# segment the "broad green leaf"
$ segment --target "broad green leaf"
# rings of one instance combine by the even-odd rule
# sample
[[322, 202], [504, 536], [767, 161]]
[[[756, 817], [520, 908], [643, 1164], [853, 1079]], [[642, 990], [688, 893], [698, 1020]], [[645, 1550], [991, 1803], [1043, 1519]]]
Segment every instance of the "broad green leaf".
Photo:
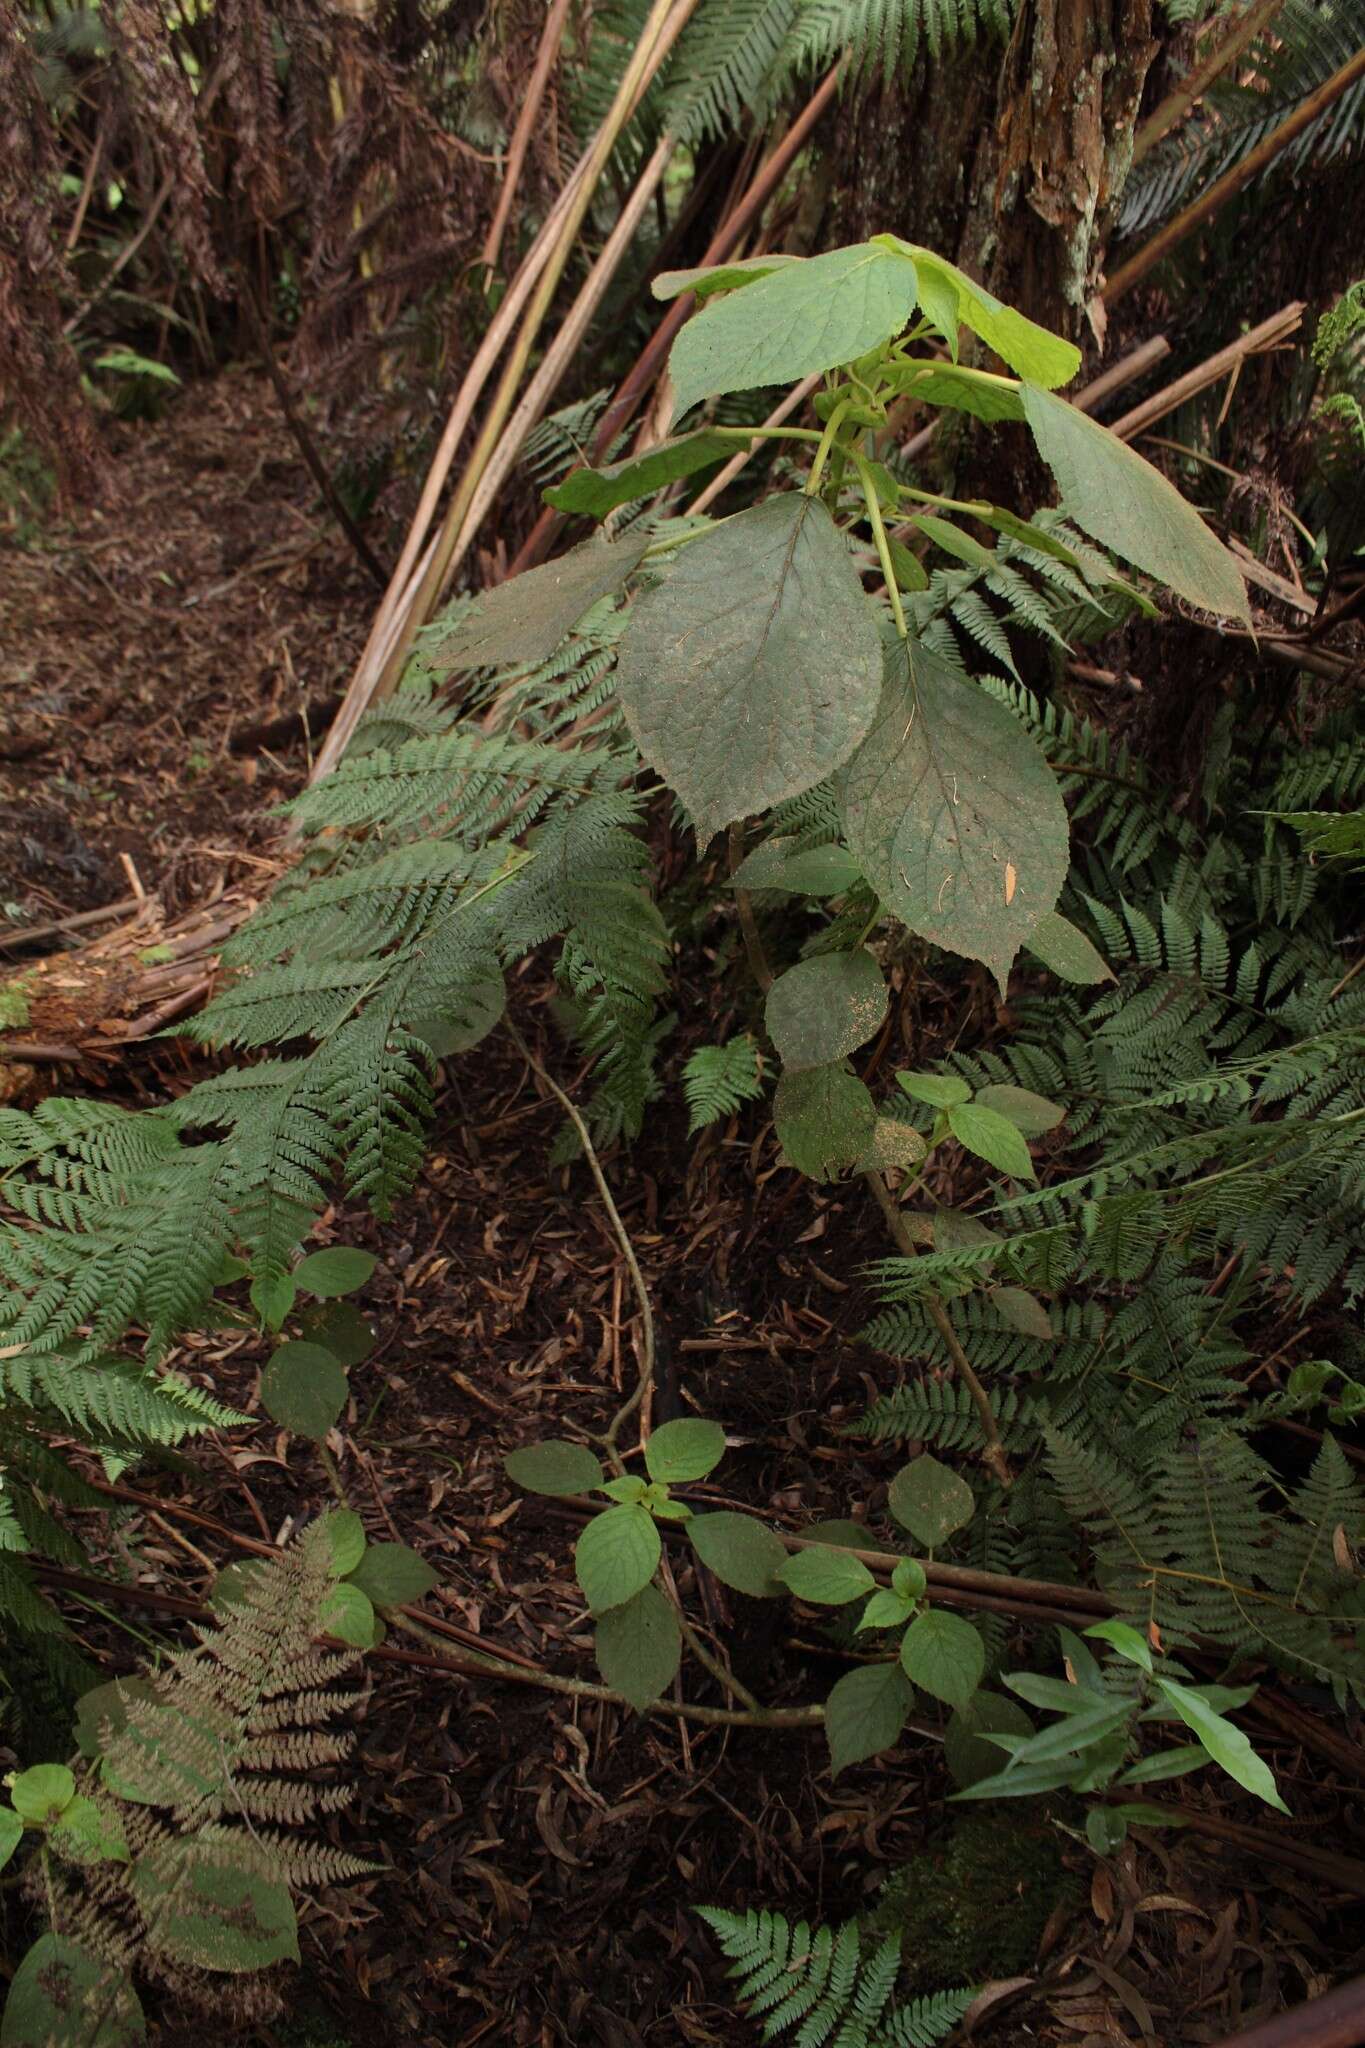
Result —
[[1033, 1733], [1032, 1724], [1025, 1712], [1011, 1700], [996, 1693], [978, 1690], [965, 1706], [954, 1711], [947, 1724], [944, 1737], [944, 1754], [950, 1775], [959, 1790], [964, 1790], [996, 1772], [999, 1762], [999, 1751], [985, 1739], [991, 1731], [1014, 1734], [1026, 1738]]
[[299, 1961], [295, 1910], [286, 1883], [239, 1867], [179, 1858], [173, 1849], [164, 1856], [139, 1859], [134, 1870], [133, 1885], [148, 1925], [150, 1946], [163, 1955], [197, 1969], [234, 1974], [261, 1970], [276, 1961]]
[[138, 1998], [128, 1977], [65, 1936], [46, 1932], [26, 1952], [11, 1980], [0, 2026], [0, 2048], [133, 2048], [146, 2040], [145, 2018]]
[[693, 1515], [686, 1530], [699, 1559], [725, 1584], [752, 1597], [766, 1598], [778, 1596], [782, 1589], [775, 1576], [785, 1564], [788, 1552], [774, 1532], [752, 1517], [732, 1510]]
[[15, 1812], [28, 1825], [46, 1826], [56, 1818], [75, 1796], [75, 1780], [70, 1768], [61, 1764], [39, 1764], [18, 1772], [9, 1790]]
[[1008, 1084], [988, 1084], [977, 1091], [974, 1099], [979, 1104], [995, 1111], [1007, 1118], [1026, 1138], [1041, 1136], [1064, 1121], [1067, 1113], [1065, 1108], [1029, 1090]]
[[[216, 1575], [209, 1598], [209, 1605], [216, 1611], [246, 1604], [246, 1597], [259, 1571], [260, 1560], [243, 1560], [227, 1564]], [[116, 1725], [121, 1728], [126, 1720], [126, 1709], [122, 1719]]]
[[977, 1505], [971, 1487], [957, 1473], [927, 1452], [911, 1461], [895, 1474], [888, 1489], [888, 1505], [894, 1518], [925, 1548], [939, 1548], [951, 1535], [971, 1521]]
[[896, 1662], [879, 1662], [854, 1669], [837, 1682], [825, 1701], [825, 1727], [833, 1774], [891, 1748], [899, 1738], [913, 1701], [912, 1689]]
[[595, 1657], [606, 1684], [624, 1695], [641, 1713], [662, 1695], [678, 1672], [681, 1654], [681, 1632], [674, 1607], [657, 1587], [647, 1583], [632, 1598], [602, 1614], [595, 1628]]
[[801, 1533], [804, 1539], [837, 1548], [865, 1549], [874, 1547], [868, 1527], [850, 1518], [830, 1518], [810, 1524]]
[[782, 1074], [775, 1091], [773, 1107], [776, 1133], [790, 1164], [812, 1179], [825, 1180], [857, 1162], [870, 1146], [877, 1122], [874, 1101], [864, 1084], [838, 1064]]
[[959, 1616], [936, 1607], [918, 1616], [907, 1630], [901, 1645], [901, 1661], [909, 1677], [925, 1691], [955, 1708], [964, 1708], [977, 1690], [985, 1668], [985, 1648], [977, 1629]]
[[1007, 1327], [1032, 1338], [1045, 1342], [1051, 1341], [1055, 1333], [1046, 1309], [1036, 1296], [1024, 1289], [1009, 1284], [992, 1288], [989, 1297], [991, 1304]]
[[605, 1480], [596, 1489], [618, 1503], [632, 1503], [644, 1500], [650, 1489], [645, 1480], [633, 1473]]
[[278, 1347], [260, 1376], [260, 1398], [270, 1416], [284, 1428], [315, 1441], [323, 1440], [345, 1407], [349, 1389], [345, 1373], [330, 1352], [317, 1345], [293, 1340]]
[[1248, 1791], [1280, 1811], [1289, 1811], [1278, 1792], [1272, 1771], [1256, 1753], [1244, 1733], [1224, 1717], [1216, 1712], [1193, 1690], [1168, 1679], [1158, 1677], [1155, 1682], [1157, 1688], [1199, 1740], [1219, 1767]]
[[630, 610], [618, 657], [618, 694], [632, 732], [645, 758], [680, 795], [704, 844], [724, 825], [808, 790], [847, 759], [872, 724], [882, 683], [878, 625], [850, 555], [823, 504], [800, 493], [781, 493], [719, 525], [679, 553], [665, 582], [644, 594]]
[[419, 1601], [439, 1583], [439, 1574], [412, 1548], [401, 1542], [369, 1543], [360, 1562], [350, 1576], [349, 1583], [363, 1592], [376, 1608], [394, 1608]]
[[655, 492], [735, 453], [735, 442], [705, 428], [664, 443], [640, 456], [633, 456], [596, 470], [587, 467], [573, 471], [563, 482], [542, 492], [545, 501], [557, 510], [601, 520], [616, 507]]
[[1166, 478], [1112, 433], [1067, 402], [1027, 381], [1022, 388], [1025, 414], [1040, 452], [1056, 477], [1066, 514], [1084, 531], [1192, 603], [1211, 612], [1251, 624], [1245, 586], [1234, 558]]
[[365, 1285], [378, 1264], [374, 1254], [353, 1247], [331, 1247], [310, 1254], [294, 1269], [293, 1278], [297, 1288], [321, 1298], [332, 1298], [346, 1295]]
[[1054, 910], [1041, 918], [1025, 942], [1027, 949], [1060, 979], [1079, 985], [1091, 985], [1115, 978], [1112, 971], [1085, 934]]
[[860, 243], [774, 270], [694, 315], [681, 330], [668, 363], [674, 387], [674, 418], [680, 417], [702, 398], [764, 385], [793, 383], [807, 375], [851, 362], [903, 330], [916, 304], [917, 282], [914, 262], [885, 248]]
[[891, 536], [887, 536], [888, 553], [896, 583], [900, 590], [914, 592], [928, 588], [929, 576], [919, 559], [903, 543]]
[[909, 1620], [914, 1610], [914, 1601], [893, 1589], [877, 1589], [869, 1598], [857, 1625], [856, 1633], [869, 1629], [886, 1629], [900, 1626]]
[[960, 369], [948, 364], [934, 364], [931, 368], [910, 364], [902, 367], [892, 380], [896, 389], [913, 400], [964, 412], [988, 424], [1024, 420], [1024, 411], [1021, 388], [1014, 380], [983, 375], [969, 369]]
[[585, 1526], [575, 1546], [575, 1566], [578, 1582], [594, 1615], [627, 1602], [651, 1579], [661, 1556], [661, 1541], [656, 1524], [646, 1508], [637, 1504], [622, 1504], [604, 1510]]
[[732, 879], [733, 886], [748, 889], [775, 889], [797, 894], [821, 897], [846, 893], [862, 878], [853, 857], [838, 843], [796, 852], [794, 839], [778, 837], [755, 848], [740, 865]]
[[319, 1626], [322, 1631], [357, 1649], [365, 1650], [375, 1646], [377, 1623], [374, 1605], [364, 1591], [352, 1583], [343, 1583], [334, 1587], [323, 1603], [319, 1613]]
[[365, 1552], [366, 1540], [363, 1524], [358, 1514], [348, 1508], [337, 1508], [330, 1511], [323, 1519], [331, 1554], [331, 1567], [337, 1578], [344, 1578], [356, 1568]]
[[863, 1597], [875, 1589], [875, 1582], [869, 1570], [859, 1559], [834, 1547], [819, 1546], [802, 1549], [792, 1554], [774, 1575], [797, 1597], [811, 1604], [838, 1606]]
[[0, 1806], [0, 1870], [9, 1862], [22, 1837], [24, 1822], [11, 1806]]
[[875, 723], [839, 778], [841, 810], [850, 849], [880, 897], [913, 931], [950, 951], [985, 961], [1002, 984], [1016, 952], [1057, 899], [1068, 865], [1068, 821], [1056, 778], [1041, 751], [1010, 711], [971, 683], [961, 681], [919, 643], [892, 638], [887, 645], [886, 678]]
[[911, 1125], [897, 1118], [878, 1116], [867, 1148], [855, 1163], [859, 1171], [877, 1171], [914, 1166], [922, 1163], [927, 1153], [926, 1141]]
[[956, 334], [948, 328], [948, 307], [955, 298], [957, 321], [979, 336], [1017, 374], [1043, 387], [1057, 387], [1071, 380], [1079, 370], [1082, 356], [1073, 344], [1002, 303], [977, 282], [939, 254], [890, 234], [873, 239], [902, 251], [913, 259], [920, 279], [920, 301], [929, 317], [942, 327], [956, 355]]
[[952, 1106], [948, 1111], [948, 1122], [953, 1135], [963, 1147], [1001, 1172], [1018, 1179], [1035, 1180], [1036, 1174], [1026, 1141], [1014, 1122], [992, 1109], [973, 1102]]
[[725, 1451], [725, 1432], [717, 1422], [700, 1418], [681, 1418], [662, 1424], [652, 1433], [645, 1446], [645, 1463], [651, 1478], [662, 1483], [693, 1481], [706, 1477], [719, 1462]]
[[955, 523], [939, 516], [917, 511], [913, 516], [914, 523], [941, 549], [970, 566], [989, 570], [998, 566], [997, 558], [993, 551]]
[[898, 1085], [910, 1099], [933, 1107], [945, 1109], [971, 1099], [972, 1091], [968, 1083], [960, 1076], [949, 1074], [938, 1074], [898, 1071], [896, 1077]]
[[934, 1251], [946, 1253], [1002, 1244], [1004, 1240], [976, 1217], [964, 1211], [942, 1208], [935, 1212], [933, 1224]]
[[498, 1024], [506, 1008], [506, 993], [504, 981], [499, 977], [463, 984], [455, 989], [448, 1001], [415, 1019], [411, 1028], [430, 1048], [435, 1058], [444, 1059], [470, 1051], [484, 1040]]
[[339, 1300], [319, 1303], [300, 1317], [300, 1335], [303, 1341], [317, 1345], [329, 1352], [343, 1368], [351, 1368], [368, 1357], [374, 1346], [375, 1334], [372, 1325], [349, 1303]]
[[652, 282], [651, 289], [656, 300], [666, 301], [688, 292], [703, 300], [717, 292], [734, 290], [751, 284], [774, 270], [802, 262], [802, 257], [775, 252], [770, 255], [659, 273]]
[[611, 543], [598, 536], [553, 561], [531, 569], [480, 594], [462, 622], [437, 650], [434, 664], [440, 671], [540, 663], [553, 653], [580, 618], [600, 600], [620, 589], [640, 562], [648, 544], [648, 535], [633, 533]]
[[533, 1493], [557, 1497], [584, 1493], [600, 1485], [604, 1470], [599, 1459], [584, 1446], [561, 1439], [549, 1439], [508, 1454], [503, 1461], [505, 1471], [516, 1484]]
[[116, 1808], [104, 1806], [84, 1795], [77, 1795], [64, 1809], [50, 1831], [53, 1842], [71, 1859], [78, 1862], [129, 1861], [130, 1855], [122, 1824]]
[[1129, 1624], [1116, 1620], [1107, 1620], [1086, 1628], [1085, 1636], [1106, 1642], [1123, 1658], [1150, 1674], [1154, 1670], [1150, 1647], [1142, 1634]]
[[889, 996], [880, 966], [865, 948], [850, 952], [824, 953], [802, 961], [775, 979], [764, 1008], [767, 1029], [788, 1073], [836, 1063], [872, 1038], [886, 1017]]

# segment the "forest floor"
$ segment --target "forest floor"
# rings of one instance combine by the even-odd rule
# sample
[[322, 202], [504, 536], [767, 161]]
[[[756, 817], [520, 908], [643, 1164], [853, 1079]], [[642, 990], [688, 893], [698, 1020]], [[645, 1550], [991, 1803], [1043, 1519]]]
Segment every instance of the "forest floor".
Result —
[[[990, 2042], [1213, 2044], [1252, 2018], [1315, 1994], [1359, 1964], [1363, 1902], [1264, 1855], [1189, 1831], [1141, 1834], [1099, 1864], [1068, 1813], [990, 1807], [987, 1829], [958, 1820], [938, 1743], [926, 1735], [831, 1782], [822, 1740], [698, 1727], [378, 1658], [361, 1720], [357, 1798], [334, 1828], [379, 1874], [321, 1896], [305, 1911], [305, 1989], [287, 1988], [288, 2017], [252, 2037], [277, 2048], [388, 2044], [713, 2048], [754, 2038], [726, 2000], [722, 1967], [693, 1906], [768, 1904], [814, 1919], [862, 1910], [891, 1873], [911, 1864], [905, 1937], [924, 1989], [970, 1979], [1025, 1979], [983, 2018], [975, 2039]], [[219, 882], [274, 867], [272, 807], [303, 781], [309, 743], [298, 710], [335, 696], [363, 639], [374, 594], [320, 510], [264, 385], [236, 374], [184, 393], [157, 423], [131, 428], [104, 502], [7, 550], [0, 806], [0, 933], [124, 899], [136, 881], [179, 909]], [[505, 1451], [543, 1434], [602, 1427], [635, 1376], [633, 1304], [618, 1250], [584, 1168], [545, 1167], [562, 1113], [506, 1038], [497, 1034], [446, 1074], [419, 1186], [392, 1224], [329, 1211], [318, 1237], [372, 1246], [382, 1263], [358, 1303], [378, 1332], [335, 1443], [341, 1479], [373, 1537], [413, 1543], [441, 1574], [429, 1610], [455, 1628], [558, 1672], [592, 1676], [588, 1622], [571, 1575], [572, 1515], [518, 1494], [501, 1470]], [[607, 1164], [660, 1321], [666, 1401], [725, 1420], [730, 1448], [710, 1498], [761, 1508], [778, 1524], [878, 1512], [898, 1454], [837, 1436], [891, 1369], [855, 1336], [868, 1310], [857, 1274], [883, 1247], [861, 1187], [818, 1187], [782, 1169], [761, 1115], [688, 1142], [681, 1101], [656, 1104], [641, 1144]], [[93, 1547], [130, 1589], [202, 1600], [237, 1536], [274, 1540], [331, 1500], [314, 1454], [264, 1419], [162, 1471], [143, 1467]], [[1213, 1825], [1251, 1820], [1288, 1842], [1365, 1858], [1365, 1826], [1332, 1766], [1283, 1738], [1273, 1752], [1294, 1820], [1250, 1813], [1225, 1780], [1185, 1794]], [[848, 1661], [773, 1604], [713, 1616], [738, 1670], [774, 1704], [819, 1698]], [[88, 1071], [52, 1064], [31, 1085], [146, 1101], [185, 1084], [189, 1054], [162, 1045]], [[222, 1398], [252, 1412], [266, 1340], [218, 1332], [193, 1340], [176, 1362]], [[719, 921], [693, 952], [702, 978], [678, 991], [680, 1039], [715, 1037], [717, 995], [707, 950], [734, 944]], [[65, 1611], [89, 1648], [127, 1668], [157, 1617], [128, 1603], [126, 1633], [70, 1599]], [[545, 1012], [549, 981], [532, 962], [517, 994], [523, 1029], [573, 1092], [572, 1065]]]

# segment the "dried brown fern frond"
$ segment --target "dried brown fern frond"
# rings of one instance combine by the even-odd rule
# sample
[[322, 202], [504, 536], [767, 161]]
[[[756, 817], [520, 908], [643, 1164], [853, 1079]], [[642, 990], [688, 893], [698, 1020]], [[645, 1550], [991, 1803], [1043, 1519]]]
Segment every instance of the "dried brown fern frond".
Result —
[[177, 53], [167, 12], [156, 0], [115, 0], [106, 17], [136, 136], [150, 146], [163, 184], [175, 240], [193, 273], [209, 288], [220, 292], [226, 287], [213, 245], [208, 212], [211, 191], [189, 76]]

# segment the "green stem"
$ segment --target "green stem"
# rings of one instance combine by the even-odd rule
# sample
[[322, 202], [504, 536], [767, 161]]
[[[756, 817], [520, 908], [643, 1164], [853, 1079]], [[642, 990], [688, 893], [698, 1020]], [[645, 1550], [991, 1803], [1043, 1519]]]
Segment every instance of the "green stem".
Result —
[[331, 1489], [342, 1507], [349, 1507], [349, 1501], [334, 1460], [324, 1442], [319, 1441], [316, 1446], [319, 1458]]
[[[843, 419], [853, 402], [849, 397], [841, 401], [835, 406], [823, 431], [818, 437], [818, 445], [810, 473], [804, 487], [805, 495], [812, 498], [817, 495], [824, 469]], [[815, 438], [813, 430], [804, 430], [809, 433]]]
[[857, 468], [899, 637], [905, 641], [908, 637], [908, 631], [879, 503], [868, 465], [862, 455], [854, 451], [852, 457]]

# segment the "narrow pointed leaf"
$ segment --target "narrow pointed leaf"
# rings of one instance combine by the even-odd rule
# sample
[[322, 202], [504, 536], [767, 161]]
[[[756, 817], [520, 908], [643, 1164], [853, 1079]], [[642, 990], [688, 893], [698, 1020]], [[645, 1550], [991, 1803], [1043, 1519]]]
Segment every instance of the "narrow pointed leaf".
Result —
[[733, 454], [735, 442], [706, 429], [666, 442], [641, 456], [633, 456], [599, 469], [581, 468], [542, 493], [545, 502], [558, 510], [600, 520], [617, 507], [653, 493]]
[[1014, 1122], [994, 1110], [974, 1102], [954, 1105], [947, 1112], [949, 1125], [953, 1135], [966, 1149], [1004, 1173], [1018, 1179], [1035, 1180], [1036, 1174], [1026, 1141]]

